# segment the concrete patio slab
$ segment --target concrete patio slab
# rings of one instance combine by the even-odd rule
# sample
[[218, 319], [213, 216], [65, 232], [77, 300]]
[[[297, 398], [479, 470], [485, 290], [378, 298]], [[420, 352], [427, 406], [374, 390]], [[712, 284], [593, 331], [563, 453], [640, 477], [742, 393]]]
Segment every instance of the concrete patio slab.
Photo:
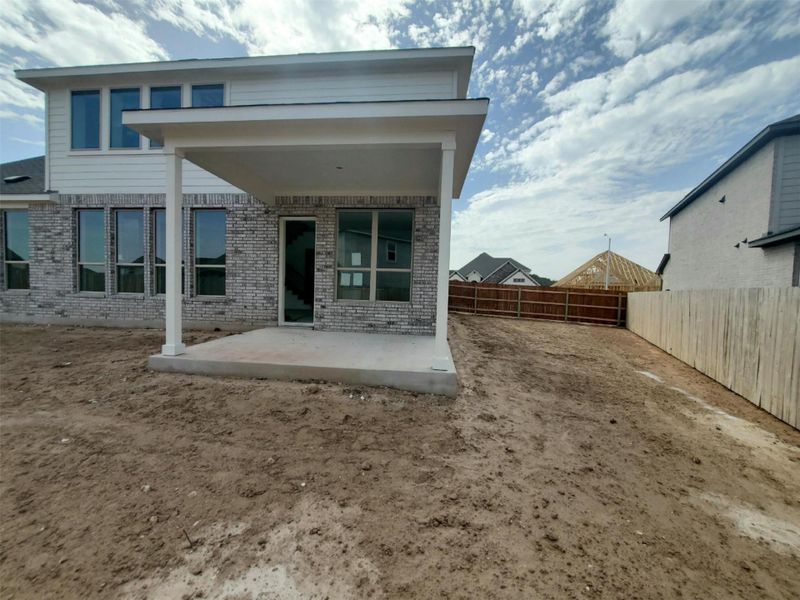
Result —
[[434, 371], [430, 367], [434, 351], [434, 337], [334, 332], [324, 332], [301, 328], [271, 327], [225, 337], [188, 347], [183, 355], [175, 356], [152, 355], [147, 363], [153, 370], [208, 375], [295, 380], [324, 380], [352, 384], [382, 386], [417, 392], [454, 396], [457, 392], [457, 374], [450, 354], [447, 371]]

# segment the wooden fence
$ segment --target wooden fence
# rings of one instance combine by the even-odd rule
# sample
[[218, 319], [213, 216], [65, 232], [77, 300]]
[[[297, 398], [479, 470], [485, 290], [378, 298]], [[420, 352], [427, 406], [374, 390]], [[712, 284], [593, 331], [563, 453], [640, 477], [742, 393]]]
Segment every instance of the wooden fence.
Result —
[[794, 427], [800, 429], [800, 288], [754, 288], [748, 289], [702, 290], [631, 293], [629, 297], [628, 328], [635, 333], [712, 378]]
[[449, 312], [460, 313], [590, 323], [620, 326], [624, 326], [627, 308], [627, 292], [612, 291], [487, 284], [466, 282], [450, 282], [449, 293]]

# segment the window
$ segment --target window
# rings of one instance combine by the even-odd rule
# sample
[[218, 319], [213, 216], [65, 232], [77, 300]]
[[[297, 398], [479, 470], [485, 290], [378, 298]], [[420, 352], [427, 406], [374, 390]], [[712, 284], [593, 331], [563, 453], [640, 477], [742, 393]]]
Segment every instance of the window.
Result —
[[195, 258], [195, 289], [197, 295], [225, 295], [226, 271], [226, 215], [223, 210], [213, 209], [207, 210], [194, 210], [195, 229], [194, 234]]
[[[168, 87], [154, 87], [150, 88], [150, 109], [167, 109], [180, 108], [182, 103], [181, 90], [181, 86], [172, 86]], [[163, 146], [156, 141], [150, 140], [149, 144], [150, 148], [160, 148]]]
[[144, 293], [144, 242], [143, 211], [139, 209], [124, 209], [115, 211], [116, 221], [116, 259], [117, 291], [125, 293]]
[[27, 210], [4, 211], [4, 256], [6, 285], [6, 289], [29, 289], [29, 226]]
[[337, 261], [337, 299], [408, 302], [410, 298], [413, 227], [413, 212], [408, 210], [364, 211], [347, 211], [339, 211], [338, 220]]
[[90, 91], [73, 91], [71, 95], [71, 148], [76, 150], [85, 149], [100, 149], [100, 90]]
[[212, 84], [208, 85], [192, 85], [192, 107], [220, 107], [224, 105], [224, 84]]
[[[153, 214], [154, 252], [154, 288], [156, 294], [166, 294], [166, 209], [154, 209]], [[181, 290], [184, 294], [184, 275], [183, 266], [184, 262], [182, 258]], [[182, 218], [182, 229], [185, 237], [185, 229]]]
[[78, 211], [78, 290], [89, 292], [105, 292], [105, 250], [104, 211], [100, 209], [84, 209]]
[[139, 148], [140, 144], [139, 138], [139, 134], [126, 126], [122, 125], [122, 111], [129, 109], [136, 109], [140, 108], [140, 91], [137, 87], [132, 89], [111, 89], [110, 94], [110, 148]]
[[521, 277], [517, 277], [519, 278], [513, 278], [513, 282], [516, 283], [524, 283], [525, 281], [525, 279]]

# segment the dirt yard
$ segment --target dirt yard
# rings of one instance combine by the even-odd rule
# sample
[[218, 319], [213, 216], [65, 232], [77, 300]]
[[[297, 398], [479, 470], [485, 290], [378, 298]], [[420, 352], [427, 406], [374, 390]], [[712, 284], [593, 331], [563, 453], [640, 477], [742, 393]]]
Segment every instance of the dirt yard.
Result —
[[[2, 470], [0, 484], [0, 598], [225, 598], [232, 599], [355, 598], [797, 598], [800, 593], [800, 434], [625, 330], [586, 326], [454, 316], [450, 336], [462, 387], [456, 400], [377, 389], [354, 389], [335, 384], [214, 379], [149, 372], [145, 360], [161, 344], [161, 332], [6, 325], [0, 331]], [[224, 334], [193, 333], [189, 343]]]

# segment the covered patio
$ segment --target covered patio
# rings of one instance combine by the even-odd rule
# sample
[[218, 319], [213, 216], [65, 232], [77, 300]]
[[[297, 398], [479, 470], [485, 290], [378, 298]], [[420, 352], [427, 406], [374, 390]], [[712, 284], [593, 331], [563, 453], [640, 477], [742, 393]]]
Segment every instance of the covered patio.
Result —
[[[488, 99], [320, 103], [313, 104], [237, 106], [124, 111], [123, 124], [164, 145], [166, 194], [166, 287], [165, 316], [166, 338], [160, 354], [150, 358], [153, 369], [227, 375], [303, 379], [324, 379], [374, 385], [385, 385], [422, 392], [455, 394], [455, 370], [447, 340], [447, 306], [452, 199], [459, 196], [488, 110]], [[435, 293], [418, 300], [436, 311], [433, 336], [379, 334], [268, 328], [188, 348], [182, 342], [181, 254], [183, 245], [181, 222], [183, 199], [182, 160], [190, 161], [272, 207], [278, 198], [284, 203], [315, 196], [360, 197], [368, 208], [372, 198], [392, 196], [424, 196], [438, 199], [438, 236], [433, 247], [436, 251]], [[282, 266], [275, 284], [282, 290], [284, 275]]]

